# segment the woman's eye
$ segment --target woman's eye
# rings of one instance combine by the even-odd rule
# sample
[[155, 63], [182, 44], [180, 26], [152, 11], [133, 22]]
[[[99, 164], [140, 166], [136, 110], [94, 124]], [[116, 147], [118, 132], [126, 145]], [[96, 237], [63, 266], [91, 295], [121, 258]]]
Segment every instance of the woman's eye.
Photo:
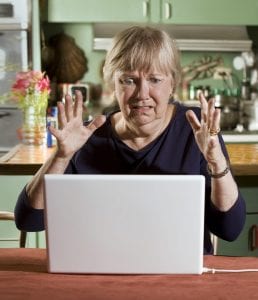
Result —
[[152, 77], [154, 78], [150, 78], [149, 81], [151, 84], [155, 84], [155, 85], [160, 83], [162, 80], [163, 79]]
[[124, 85], [133, 85], [135, 82], [133, 78], [123, 78], [125, 79], [120, 79], [120, 83]]

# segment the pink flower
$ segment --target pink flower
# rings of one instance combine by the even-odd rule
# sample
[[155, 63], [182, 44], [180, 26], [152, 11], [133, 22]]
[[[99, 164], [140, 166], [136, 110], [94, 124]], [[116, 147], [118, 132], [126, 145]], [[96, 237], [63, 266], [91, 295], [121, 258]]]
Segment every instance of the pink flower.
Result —
[[36, 86], [37, 90], [42, 91], [48, 91], [49, 94], [50, 90], [50, 82], [48, 77], [45, 77], [38, 81]]
[[13, 85], [12, 87], [11, 94], [12, 98], [17, 101], [20, 106], [23, 106], [26, 96], [28, 95], [45, 94], [48, 96], [50, 92], [50, 82], [48, 76], [46, 76], [44, 72], [31, 70], [33, 71], [20, 72], [16, 74], [16, 80]]

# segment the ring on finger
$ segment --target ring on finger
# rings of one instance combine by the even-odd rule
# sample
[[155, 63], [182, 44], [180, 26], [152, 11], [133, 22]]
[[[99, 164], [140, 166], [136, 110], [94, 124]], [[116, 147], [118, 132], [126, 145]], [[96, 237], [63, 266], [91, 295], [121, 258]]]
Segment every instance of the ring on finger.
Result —
[[208, 129], [210, 136], [214, 136], [218, 135], [218, 133], [222, 130], [220, 128], [214, 129], [208, 128], [210, 129]]

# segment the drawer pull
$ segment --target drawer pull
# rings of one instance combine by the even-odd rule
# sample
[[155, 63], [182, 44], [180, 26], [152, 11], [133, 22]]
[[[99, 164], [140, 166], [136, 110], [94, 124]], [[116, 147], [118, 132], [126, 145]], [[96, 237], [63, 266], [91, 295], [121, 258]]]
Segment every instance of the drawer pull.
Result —
[[0, 112], [0, 118], [7, 117], [5, 116], [9, 116], [12, 114], [8, 112]]
[[253, 225], [251, 228], [251, 250], [254, 251], [256, 249], [258, 249], [258, 225]]
[[150, 1], [146, 0], [148, 1], [143, 1], [142, 5], [143, 3], [143, 17], [145, 17], [145, 19], [148, 15], [148, 11], [149, 3], [148, 2]]
[[170, 3], [169, 2], [165, 2], [164, 4], [165, 8], [165, 19], [167, 20], [171, 18], [172, 14], [172, 8]]

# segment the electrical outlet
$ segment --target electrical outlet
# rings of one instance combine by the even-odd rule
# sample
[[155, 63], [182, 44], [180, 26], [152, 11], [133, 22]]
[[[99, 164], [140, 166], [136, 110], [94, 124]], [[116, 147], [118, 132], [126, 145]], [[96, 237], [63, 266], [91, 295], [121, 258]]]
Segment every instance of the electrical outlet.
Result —
[[215, 70], [213, 77], [213, 79], [218, 80], [226, 79], [227, 80], [231, 78], [232, 69], [231, 68], [221, 67], [217, 67]]

